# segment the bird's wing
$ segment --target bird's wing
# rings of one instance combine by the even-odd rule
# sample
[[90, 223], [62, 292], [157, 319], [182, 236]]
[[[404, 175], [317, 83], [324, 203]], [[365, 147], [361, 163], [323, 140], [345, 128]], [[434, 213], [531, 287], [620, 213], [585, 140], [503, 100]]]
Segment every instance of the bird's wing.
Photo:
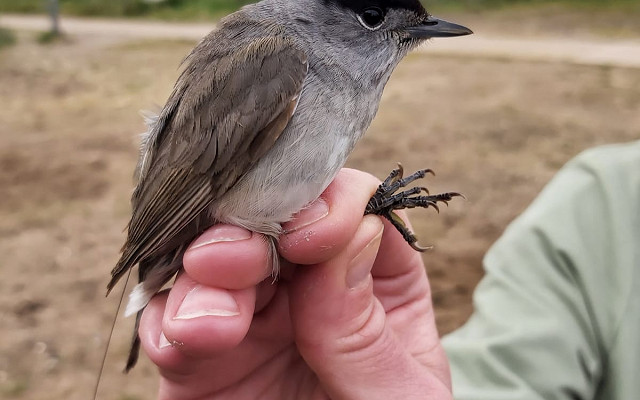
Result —
[[138, 175], [139, 181], [132, 198], [133, 214], [128, 227], [128, 238], [122, 250], [122, 257], [112, 272], [112, 278], [107, 287], [110, 291], [124, 273], [140, 261], [181, 245], [181, 231], [198, 217], [213, 201], [221, 196], [273, 146], [293, 115], [308, 69], [306, 55], [283, 36], [262, 37], [235, 48], [211, 43], [221, 38], [213, 34], [203, 40], [185, 60], [186, 65], [168, 101], [151, 132], [141, 155]]

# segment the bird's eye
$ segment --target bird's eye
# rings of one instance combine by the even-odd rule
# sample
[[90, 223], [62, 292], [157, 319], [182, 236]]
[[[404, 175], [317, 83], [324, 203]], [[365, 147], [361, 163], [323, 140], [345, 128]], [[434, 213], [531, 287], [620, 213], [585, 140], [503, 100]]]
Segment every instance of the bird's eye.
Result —
[[377, 7], [371, 7], [366, 9], [357, 16], [361, 24], [366, 28], [371, 30], [375, 30], [379, 28], [383, 24], [385, 16], [384, 11]]

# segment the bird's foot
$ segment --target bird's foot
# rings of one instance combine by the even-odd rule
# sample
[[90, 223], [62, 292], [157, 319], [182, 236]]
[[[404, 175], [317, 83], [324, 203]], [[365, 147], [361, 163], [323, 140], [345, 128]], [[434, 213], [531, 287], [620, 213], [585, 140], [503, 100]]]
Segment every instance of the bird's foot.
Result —
[[[427, 188], [423, 187], [416, 187], [398, 192], [414, 181], [424, 178], [428, 174], [435, 175], [433, 171], [429, 169], [420, 170], [403, 179], [403, 168], [401, 164], [398, 164], [398, 168], [393, 170], [385, 180], [381, 183], [376, 191], [369, 201], [365, 210], [365, 215], [373, 214], [382, 216], [389, 220], [394, 227], [399, 231], [411, 247], [417, 251], [423, 252], [432, 248], [432, 246], [427, 247], [423, 247], [417, 244], [417, 239], [405, 224], [403, 220], [393, 211], [396, 210], [419, 207], [424, 208], [432, 207], [439, 212], [438, 202], [446, 204], [455, 197], [464, 197], [461, 193], [450, 192], [433, 195], [430, 194]], [[427, 195], [420, 195], [423, 191]]]

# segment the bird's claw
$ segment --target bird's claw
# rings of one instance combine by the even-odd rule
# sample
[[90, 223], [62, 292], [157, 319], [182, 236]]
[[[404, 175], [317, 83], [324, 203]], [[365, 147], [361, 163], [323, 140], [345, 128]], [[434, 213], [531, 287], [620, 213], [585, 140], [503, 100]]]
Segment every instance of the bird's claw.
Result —
[[[440, 214], [440, 208], [437, 203], [443, 203], [447, 205], [455, 197], [461, 197], [466, 199], [461, 193], [455, 192], [450, 192], [432, 195], [426, 187], [416, 187], [396, 193], [400, 190], [416, 180], [424, 178], [428, 174], [435, 175], [432, 169], [425, 169], [417, 171], [404, 179], [404, 169], [399, 162], [398, 167], [392, 171], [389, 175], [379, 186], [374, 194], [369, 201], [365, 210], [365, 215], [370, 214], [374, 214], [382, 216], [389, 220], [394, 227], [401, 233], [403, 237], [414, 250], [422, 252], [432, 249], [432, 245], [424, 247], [417, 244], [417, 239], [404, 222], [394, 211], [403, 209], [420, 207], [425, 208], [432, 207]], [[428, 195], [420, 195], [421, 191]]]

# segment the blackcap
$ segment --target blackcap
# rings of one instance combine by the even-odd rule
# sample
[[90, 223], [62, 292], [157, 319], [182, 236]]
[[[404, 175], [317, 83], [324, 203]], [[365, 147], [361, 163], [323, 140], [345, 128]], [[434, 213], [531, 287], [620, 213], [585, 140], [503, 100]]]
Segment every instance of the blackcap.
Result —
[[[121, 257], [113, 271], [108, 287], [109, 292], [122, 276], [137, 264], [139, 283], [131, 293], [126, 313], [139, 315], [152, 297], [182, 267], [182, 256], [192, 240], [204, 230], [217, 223], [233, 224], [269, 237], [273, 270], [279, 268], [276, 244], [283, 223], [318, 197], [334, 178], [376, 114], [383, 89], [395, 67], [406, 54], [428, 38], [468, 35], [472, 32], [468, 28], [431, 17], [418, 0], [265, 0], [248, 6], [223, 19], [216, 28], [197, 45], [184, 61], [184, 68], [160, 114], [152, 120], [143, 138], [137, 174], [138, 182], [132, 197], [133, 211]], [[402, 207], [383, 194], [371, 201], [367, 212], [383, 214]], [[397, 169], [384, 183], [395, 190], [407, 183]], [[136, 363], [140, 342], [136, 332], [126, 370]], [[412, 205], [433, 205], [444, 197]], [[398, 225], [402, 225], [398, 218], [386, 215]]]

